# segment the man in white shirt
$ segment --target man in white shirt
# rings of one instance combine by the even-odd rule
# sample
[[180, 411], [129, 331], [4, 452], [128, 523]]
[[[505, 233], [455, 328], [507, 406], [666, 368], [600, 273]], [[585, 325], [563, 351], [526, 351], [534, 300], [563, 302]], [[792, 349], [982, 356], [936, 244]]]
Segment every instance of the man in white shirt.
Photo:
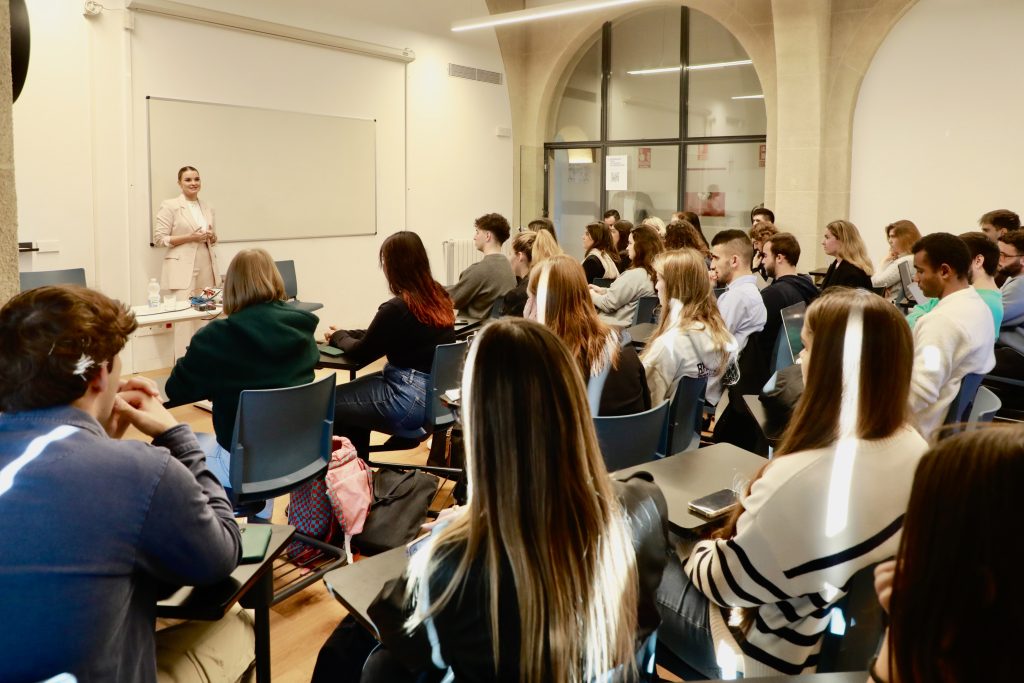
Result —
[[925, 236], [913, 245], [915, 277], [925, 296], [939, 298], [938, 305], [918, 320], [914, 328], [914, 366], [911, 380], [910, 407], [918, 422], [919, 429], [925, 438], [934, 441], [957, 394], [964, 376], [971, 373], [986, 374], [995, 365], [992, 315], [986, 303], [968, 281], [971, 264], [970, 251], [961, 239], [949, 233], [934, 233]]
[[718, 307], [727, 327], [736, 339], [739, 351], [742, 352], [750, 335], [763, 329], [767, 320], [767, 312], [750, 267], [753, 254], [753, 246], [748, 236], [742, 230], [726, 230], [716, 234], [712, 241], [711, 274], [720, 286], [727, 286], [727, 290], [718, 297]]

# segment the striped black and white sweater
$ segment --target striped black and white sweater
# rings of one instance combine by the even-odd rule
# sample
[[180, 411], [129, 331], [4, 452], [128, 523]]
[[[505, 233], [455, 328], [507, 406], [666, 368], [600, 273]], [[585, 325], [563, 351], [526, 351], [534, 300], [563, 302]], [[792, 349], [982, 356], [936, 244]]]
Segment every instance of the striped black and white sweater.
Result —
[[[724, 643], [737, 657], [736, 666], [748, 677], [781, 673], [789, 675], [815, 671], [822, 634], [829, 623], [831, 606], [844, 596], [843, 588], [857, 570], [895, 555], [917, 463], [928, 447], [923, 438], [908, 425], [887, 439], [845, 442], [832, 447], [795, 453], [775, 459], [751, 488], [733, 538], [704, 541], [695, 546], [684, 568], [693, 583], [710, 601], [710, 623], [717, 653]], [[754, 608], [753, 623], [746, 635], [736, 636], [727, 625], [733, 607]]]

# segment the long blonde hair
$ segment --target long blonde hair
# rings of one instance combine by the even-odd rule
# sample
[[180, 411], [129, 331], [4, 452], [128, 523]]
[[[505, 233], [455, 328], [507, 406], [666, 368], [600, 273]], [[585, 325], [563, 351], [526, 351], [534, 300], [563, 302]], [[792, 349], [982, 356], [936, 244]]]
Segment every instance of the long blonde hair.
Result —
[[[561, 339], [576, 359], [585, 378], [601, 372], [608, 362], [617, 367], [619, 352], [618, 335], [598, 317], [587, 286], [585, 273], [581, 265], [568, 255], [563, 254], [548, 259], [531, 271], [528, 292], [534, 296], [538, 303], [538, 321], [543, 323]], [[543, 296], [538, 292], [544, 288]]]
[[225, 314], [230, 315], [252, 305], [277, 300], [284, 300], [286, 296], [283, 280], [270, 254], [265, 249], [255, 248], [239, 251], [230, 262], [225, 277], [223, 296]]
[[[695, 249], [686, 248], [661, 253], [655, 258], [653, 266], [658, 276], [664, 283], [664, 296], [658, 326], [650, 339], [655, 339], [673, 327], [686, 331], [695, 323], [702, 323], [720, 351], [723, 364], [727, 362], [730, 354], [730, 346], [734, 341], [720, 313], [712, 292], [706, 264], [703, 255]], [[670, 303], [675, 300], [681, 303], [682, 307], [677, 317], [673, 315]], [[653, 344], [648, 344], [644, 356], [651, 350]]]
[[[488, 598], [479, 611], [489, 622], [497, 674], [500, 644], [511, 639], [500, 632], [499, 607], [502, 566], [508, 566], [516, 593], [520, 624], [518, 652], [504, 652], [505, 657], [517, 657], [520, 682], [593, 681], [619, 666], [635, 672], [634, 648], [637, 624], [638, 578], [631, 534], [601, 456], [592, 423], [581, 373], [565, 345], [544, 325], [518, 318], [505, 318], [488, 324], [477, 336], [466, 361], [462, 386], [468, 490], [467, 507], [410, 561], [407, 589], [415, 607], [406, 625], [411, 630], [442, 611], [464, 588], [472, 567], [481, 565]], [[430, 579], [444, 562], [456, 565], [443, 591], [435, 598], [428, 594]], [[518, 407], [546, 404], [545, 420], [522, 420]]]
[[837, 220], [828, 224], [826, 228], [840, 243], [838, 257], [853, 264], [862, 270], [869, 276], [874, 275], [874, 268], [858, 229], [853, 223], [845, 220]]

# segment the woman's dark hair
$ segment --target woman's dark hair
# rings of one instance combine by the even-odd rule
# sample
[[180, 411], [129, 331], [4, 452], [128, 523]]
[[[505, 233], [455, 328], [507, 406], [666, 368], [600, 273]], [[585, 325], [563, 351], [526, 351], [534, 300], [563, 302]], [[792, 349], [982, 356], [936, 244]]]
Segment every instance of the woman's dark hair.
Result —
[[890, 680], [911, 683], [939, 681], [1010, 681], [1020, 675], [1015, 646], [1016, 631], [1008, 626], [1021, 604], [1019, 575], [1024, 557], [1024, 520], [1017, 497], [1024, 486], [1024, 428], [998, 426], [958, 435], [941, 442], [924, 455], [917, 468], [904, 522], [890, 604]]
[[85, 394], [88, 384], [100, 371], [101, 365], [111, 363], [136, 327], [136, 320], [128, 307], [96, 291], [78, 286], [63, 285], [39, 287], [16, 295], [0, 309], [0, 411], [16, 412], [70, 404]]
[[585, 229], [593, 242], [593, 248], [610, 255], [614, 260], [618, 258], [618, 253], [612, 241], [611, 233], [606, 225], [601, 222], [593, 222], [587, 225]]
[[703, 249], [708, 252], [710, 251], [710, 245], [702, 230], [700, 219], [698, 215], [691, 211], [679, 211], [674, 214], [673, 217], [688, 221], [697, 231], [703, 242]]
[[616, 247], [619, 252], [625, 251], [628, 246], [628, 237], [634, 228], [634, 224], [630, 221], [624, 219], [615, 221], [613, 226], [618, 234], [618, 243]]
[[445, 327], [453, 325], [455, 318], [452, 300], [445, 289], [433, 279], [427, 254], [419, 235], [410, 231], [400, 231], [391, 235], [382, 243], [379, 254], [380, 262], [392, 293], [403, 299], [418, 322], [433, 327]]
[[961, 234], [958, 236], [966, 245], [971, 255], [972, 261], [980, 255], [983, 259], [982, 266], [983, 271], [990, 277], [995, 276], [998, 269], [999, 257], [999, 251], [998, 244], [990, 240], [983, 232], [977, 231], [972, 231]]
[[549, 232], [553, 239], [557, 244], [557, 237], [554, 224], [551, 220], [545, 217], [537, 218], [529, 222], [528, 226], [528, 230], [536, 232], [543, 230]]
[[684, 219], [674, 219], [666, 226], [665, 248], [668, 250], [691, 248], [703, 253], [705, 249], [703, 239], [692, 224]]
[[188, 171], [193, 171], [197, 173], [199, 172], [195, 167], [191, 166], [184, 166], [178, 170], [177, 177], [178, 182], [180, 182], [183, 174]]
[[490, 213], [482, 216], [476, 219], [475, 226], [478, 229], [491, 232], [501, 245], [509, 238], [511, 231], [510, 226], [506, 218], [499, 214], [495, 213]]
[[653, 266], [655, 257], [665, 249], [660, 236], [654, 228], [646, 225], [640, 225], [630, 233], [633, 239], [634, 253], [630, 268], [643, 268], [648, 274], [652, 283], [656, 286], [657, 274]]

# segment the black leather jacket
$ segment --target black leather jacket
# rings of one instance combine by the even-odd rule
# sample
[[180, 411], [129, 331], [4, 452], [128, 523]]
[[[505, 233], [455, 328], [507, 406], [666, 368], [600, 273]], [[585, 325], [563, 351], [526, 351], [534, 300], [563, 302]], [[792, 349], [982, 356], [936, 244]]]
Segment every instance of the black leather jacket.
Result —
[[[381, 641], [410, 671], [424, 672], [429, 681], [435, 672], [439, 681], [450, 666], [456, 681], [519, 681], [519, 619], [515, 591], [508, 565], [502, 567], [499, 599], [500, 667], [495, 673], [485, 574], [481, 562], [473, 565], [462, 591], [434, 619], [445, 670], [438, 670], [432, 660], [432, 650], [426, 630], [422, 625], [409, 635], [403, 625], [410, 612], [406, 598], [404, 577], [387, 583], [368, 611], [380, 633]], [[637, 646], [638, 662], [644, 654], [649, 638], [661, 621], [654, 599], [667, 558], [667, 507], [663, 494], [646, 473], [639, 473], [625, 481], [612, 484], [627, 514], [634, 541], [639, 583]], [[431, 594], [436, 595], [443, 589], [454, 565], [454, 560], [441, 566], [431, 578]], [[622, 682], [637, 680], [614, 674], [611, 681]]]

